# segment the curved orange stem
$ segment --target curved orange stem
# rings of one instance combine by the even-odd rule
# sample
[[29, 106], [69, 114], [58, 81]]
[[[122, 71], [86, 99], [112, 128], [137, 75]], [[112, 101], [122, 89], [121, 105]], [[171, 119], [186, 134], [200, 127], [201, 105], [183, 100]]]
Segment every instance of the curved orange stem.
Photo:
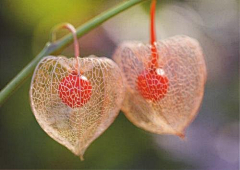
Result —
[[153, 67], [157, 67], [157, 62], [158, 58], [156, 46], [155, 41], [156, 43], [156, 39], [155, 24], [155, 14], [156, 4], [156, 0], [152, 0], [151, 4], [150, 17], [150, 34], [151, 40], [150, 38], [151, 48], [151, 52], [152, 56], [151, 65]]
[[67, 29], [72, 33], [74, 41], [74, 47], [76, 62], [76, 69], [78, 73], [78, 75], [80, 75], [80, 71], [78, 59], [80, 53], [79, 50], [79, 44], [78, 42], [76, 30], [73, 25], [72, 25], [68, 23], [62, 23], [64, 24], [60, 24], [56, 26], [52, 29], [51, 36], [50, 38], [51, 42], [55, 42], [56, 40], [56, 31], [58, 31], [58, 30], [63, 28]]

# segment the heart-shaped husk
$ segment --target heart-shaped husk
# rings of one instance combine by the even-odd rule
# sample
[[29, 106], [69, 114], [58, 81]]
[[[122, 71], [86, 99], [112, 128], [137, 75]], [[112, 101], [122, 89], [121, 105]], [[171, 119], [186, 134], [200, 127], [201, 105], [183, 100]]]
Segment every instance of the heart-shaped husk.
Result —
[[37, 66], [33, 75], [30, 90], [30, 97], [32, 110], [39, 124], [46, 133], [55, 140], [66, 147], [82, 159], [85, 151], [90, 144], [110, 126], [118, 114], [121, 106], [124, 95], [124, 90], [123, 81], [119, 67], [111, 60], [106, 58], [98, 58], [93, 56], [86, 58], [78, 58], [80, 70], [92, 85], [92, 92], [90, 100], [87, 103], [80, 107], [73, 108], [63, 103], [59, 95], [59, 84], [63, 78], [71, 74], [74, 69], [76, 69], [76, 59], [74, 58], [69, 59], [62, 56], [57, 57], [51, 56], [47, 56], [41, 60]]
[[137, 126], [151, 132], [159, 134], [172, 134], [184, 137], [185, 128], [191, 123], [197, 114], [203, 97], [206, 78], [206, 68], [203, 54], [199, 43], [195, 40], [186, 36], [176, 36], [156, 43], [157, 51], [159, 57], [157, 63], [159, 67], [164, 71], [169, 81], [169, 85], [167, 93], [161, 100], [153, 102], [142, 97], [138, 90], [136, 81], [138, 76], [148, 67], [151, 62], [151, 50], [150, 45], [145, 45], [139, 42], [126, 42], [119, 46], [114, 55], [113, 58], [119, 66], [123, 73], [126, 89], [126, 93], [122, 108], [121, 108], [129, 120]]

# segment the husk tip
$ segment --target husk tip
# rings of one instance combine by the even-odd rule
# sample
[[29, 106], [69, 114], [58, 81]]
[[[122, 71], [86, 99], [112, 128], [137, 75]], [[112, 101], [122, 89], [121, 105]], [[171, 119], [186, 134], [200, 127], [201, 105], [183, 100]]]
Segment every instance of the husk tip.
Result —
[[83, 155], [80, 155], [79, 157], [81, 161], [84, 161], [84, 159]]
[[180, 133], [175, 134], [183, 140], [187, 139], [185, 137], [185, 132], [178, 132]]

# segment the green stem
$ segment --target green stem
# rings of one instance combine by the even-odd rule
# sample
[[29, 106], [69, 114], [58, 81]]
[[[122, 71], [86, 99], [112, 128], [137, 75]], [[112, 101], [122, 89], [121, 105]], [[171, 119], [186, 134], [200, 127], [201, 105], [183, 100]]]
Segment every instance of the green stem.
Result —
[[[23, 84], [28, 77], [30, 77], [35, 68], [37, 64], [43, 57], [54, 53], [64, 48], [68, 45], [73, 41], [73, 37], [70, 33], [63, 38], [55, 43], [47, 43], [47, 44], [43, 49], [26, 67], [19, 73], [1, 90], [0, 95], [0, 107], [6, 99]], [[113, 8], [112, 8], [105, 12], [95, 17], [86, 23], [81, 26], [77, 28], [77, 36], [80, 37], [109, 19], [127, 9], [139, 3], [145, 1], [143, 0], [129, 0], [125, 2]]]

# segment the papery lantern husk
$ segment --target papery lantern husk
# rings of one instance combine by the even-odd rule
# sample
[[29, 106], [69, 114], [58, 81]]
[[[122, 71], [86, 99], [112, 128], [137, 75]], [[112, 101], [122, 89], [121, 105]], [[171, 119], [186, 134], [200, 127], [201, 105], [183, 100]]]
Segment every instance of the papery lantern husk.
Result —
[[123, 104], [121, 108], [130, 121], [137, 126], [147, 131], [159, 134], [170, 134], [177, 135], [181, 137], [184, 137], [186, 127], [192, 122], [197, 114], [203, 98], [205, 82], [206, 82], [206, 67], [202, 50], [198, 42], [194, 39], [183, 35], [184, 36], [177, 36], [156, 42], [156, 45], [158, 57], [157, 63], [159, 68], [163, 69], [169, 81], [169, 86], [166, 94], [160, 101], [153, 101], [145, 99], [139, 92], [137, 86], [137, 78], [144, 70], [148, 68], [152, 58], [150, 45], [146, 45], [140, 42], [125, 42], [120, 45], [113, 56], [113, 60], [117, 63], [124, 75], [124, 81], [126, 88], [126, 95]]
[[74, 154], [79, 155], [81, 159], [83, 159], [83, 155], [88, 146], [112, 124], [119, 112], [124, 95], [124, 90], [123, 81], [120, 70], [116, 64], [112, 60], [102, 57], [98, 58], [94, 56], [91, 56], [87, 58], [78, 58], [79, 67], [92, 86], [92, 92], [90, 100], [87, 103], [80, 107], [73, 108], [63, 103], [59, 95], [59, 84], [63, 78], [71, 74], [76, 65], [76, 58], [71, 58], [69, 59], [63, 56], [47, 56], [40, 61], [36, 68], [32, 78], [30, 93], [31, 104], [32, 110], [38, 122], [44, 131], [52, 138], [72, 151]]

